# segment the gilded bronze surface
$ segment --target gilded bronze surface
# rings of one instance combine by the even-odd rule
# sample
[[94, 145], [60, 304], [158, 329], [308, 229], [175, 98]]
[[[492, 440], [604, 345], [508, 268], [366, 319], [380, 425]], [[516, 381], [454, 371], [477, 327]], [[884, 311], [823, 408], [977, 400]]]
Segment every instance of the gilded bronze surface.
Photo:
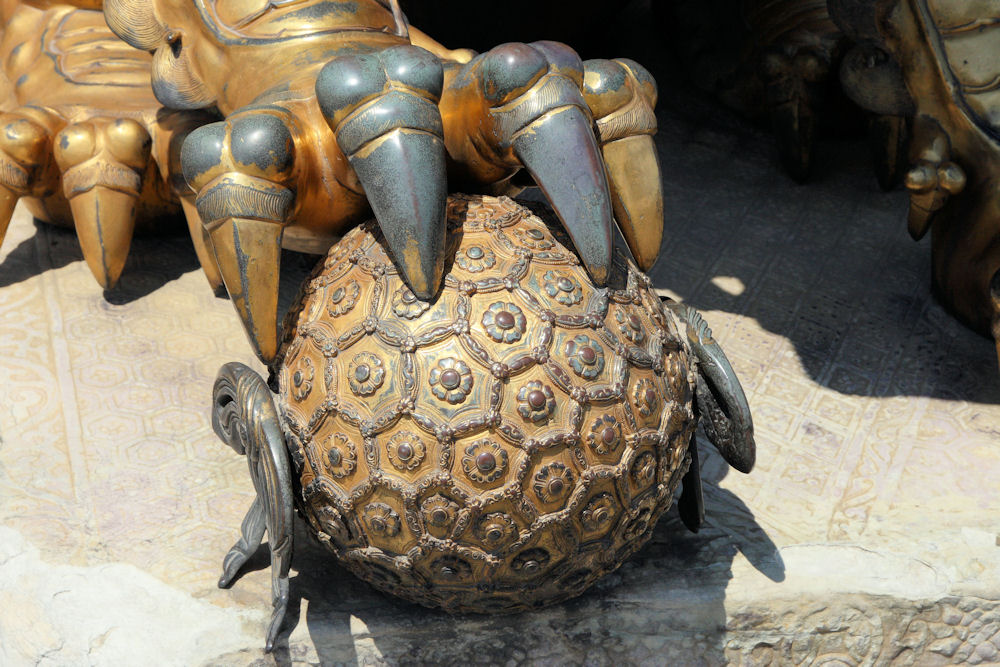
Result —
[[[345, 566], [385, 591], [451, 611], [513, 611], [575, 596], [643, 544], [684, 478], [681, 514], [694, 531], [704, 516], [697, 454], [690, 449], [698, 415], [727, 462], [747, 473], [755, 462], [752, 420], [739, 382], [704, 321], [692, 308], [658, 299], [644, 273], [659, 254], [664, 210], [655, 144], [657, 87], [647, 70], [629, 59], [586, 61], [559, 42], [507, 43], [483, 54], [446, 48], [410, 26], [395, 0], [294, 0], [231, 3], [220, 0], [105, 0], [103, 23], [98, 3], [9, 2], [3, 3], [6, 113], [0, 144], [0, 194], [8, 214], [21, 196], [47, 221], [75, 225], [89, 266], [103, 287], [113, 286], [121, 273], [134, 227], [184, 212], [209, 280], [225, 284], [255, 350], [276, 375], [278, 401], [260, 377], [241, 364], [224, 365], [214, 389], [213, 424], [218, 435], [247, 459], [256, 494], [218, 582], [227, 587], [267, 535], [271, 548], [273, 608], [266, 648], [272, 648], [288, 603], [294, 505]], [[282, 247], [325, 255], [279, 332], [277, 295]], [[539, 186], [553, 207], [545, 213], [568, 237], [505, 196], [451, 196], [456, 187], [490, 194], [517, 193], [530, 183]], [[636, 262], [611, 253], [616, 223]]]
[[932, 233], [933, 283], [936, 294], [957, 317], [977, 330], [1000, 338], [1000, 148], [1000, 6], [995, 2], [969, 2], [942, 0], [887, 0], [871, 3], [843, 0], [830, 0], [831, 7], [840, 22], [873, 52], [866, 69], [858, 70], [856, 88], [878, 91], [868, 97], [897, 114], [911, 116], [912, 133], [905, 184], [910, 193], [909, 229], [915, 240]]
[[[289, 511], [288, 488], [312, 532], [347, 568], [383, 591], [450, 611], [507, 612], [553, 603], [579, 594], [645, 543], [683, 478], [682, 517], [696, 531], [704, 514], [693, 436], [698, 417], [726, 461], [746, 473], [755, 462], [753, 425], [742, 389], [706, 324], [692, 308], [660, 299], [634, 263], [617, 257], [618, 287], [597, 287], [560, 232], [508, 198], [456, 195], [448, 199], [447, 264], [442, 289], [431, 301], [416, 296], [391, 258], [386, 241], [374, 222], [355, 228], [333, 247], [304, 286], [285, 323], [283, 343], [273, 369], [278, 381], [277, 407], [295, 482], [282, 480], [284, 448], [269, 445], [279, 422], [256, 374], [224, 366], [216, 387], [216, 431], [236, 449], [248, 454], [258, 496], [244, 523], [243, 536], [227, 557], [221, 584], [228, 584], [262, 538], [264, 515], [272, 517], [279, 545], [292, 538], [279, 518]], [[288, 600], [278, 582], [267, 646], [272, 645]], [[280, 571], [286, 551], [280, 551], [272, 573]]]
[[180, 163], [215, 251], [221, 273], [257, 354], [267, 362], [277, 353], [277, 290], [281, 247], [322, 254], [341, 233], [375, 213], [393, 256], [415, 294], [428, 299], [438, 290], [443, 273], [444, 203], [449, 188], [513, 194], [532, 181], [543, 189], [569, 233], [592, 279], [603, 285], [610, 264], [612, 227], [616, 220], [642, 268], [650, 267], [659, 249], [662, 230], [662, 195], [654, 146], [656, 86], [650, 74], [633, 61], [581, 61], [573, 50], [559, 43], [506, 44], [483, 54], [446, 48], [409, 25], [396, 2], [327, 0], [273, 3], [225, 3], [214, 0], [107, 0], [104, 10], [110, 27], [129, 44], [153, 54], [152, 87], [161, 103], [177, 109], [218, 108], [226, 120], [198, 128], [185, 142]]
[[450, 217], [457, 225], [447, 254], [455, 259], [442, 291], [433, 303], [417, 299], [398, 274], [370, 226], [352, 230], [330, 254], [319, 274], [305, 286], [300, 310], [289, 326], [280, 364], [279, 399], [303, 492], [302, 503], [313, 530], [353, 572], [388, 592], [453, 611], [518, 610], [576, 595], [646, 541], [657, 518], [671, 503], [695, 424], [691, 407], [695, 377], [674, 316], [666, 312], [640, 272], [632, 270], [627, 291], [597, 291], [576, 257], [555, 239], [543, 222], [508, 200], [453, 199]]
[[[121, 274], [135, 228], [154, 231], [175, 226], [181, 210], [179, 195], [187, 193], [179, 168], [180, 145], [186, 133], [209, 118], [202, 112], [164, 110], [154, 96], [150, 84], [152, 59], [146, 54], [127, 47], [107, 27], [98, 1], [64, 2], [23, 2], [7, 0], [0, 7], [3, 32], [0, 42], [0, 128], [0, 242], [17, 201], [23, 197], [32, 213], [42, 220], [75, 228], [88, 265], [101, 287], [113, 287]], [[192, 208], [190, 225], [195, 232], [196, 248], [211, 282], [221, 284], [211, 253], [201, 242], [201, 226]]]

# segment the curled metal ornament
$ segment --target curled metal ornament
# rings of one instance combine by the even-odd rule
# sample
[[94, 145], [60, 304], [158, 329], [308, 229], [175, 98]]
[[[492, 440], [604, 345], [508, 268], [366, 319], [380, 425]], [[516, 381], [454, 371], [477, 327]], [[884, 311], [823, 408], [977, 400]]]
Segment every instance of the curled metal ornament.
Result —
[[699, 417], [710, 440], [732, 467], [744, 473], [749, 473], [755, 464], [756, 450], [752, 417], [745, 393], [727, 357], [712, 335], [711, 330], [700, 314], [693, 308], [687, 305], [665, 300], [665, 305], [686, 324], [686, 342], [697, 359], [698, 379], [696, 390], [696, 404]]
[[240, 538], [225, 557], [219, 587], [228, 587], [246, 562], [257, 551], [266, 530], [271, 553], [272, 600], [273, 609], [266, 636], [266, 651], [272, 650], [286, 612], [289, 594], [288, 578], [293, 548], [293, 528], [292, 473], [282, 431], [270, 392], [260, 376], [243, 364], [229, 362], [220, 369], [213, 392], [212, 425], [217, 435], [238, 453], [246, 455], [256, 497], [243, 522]]

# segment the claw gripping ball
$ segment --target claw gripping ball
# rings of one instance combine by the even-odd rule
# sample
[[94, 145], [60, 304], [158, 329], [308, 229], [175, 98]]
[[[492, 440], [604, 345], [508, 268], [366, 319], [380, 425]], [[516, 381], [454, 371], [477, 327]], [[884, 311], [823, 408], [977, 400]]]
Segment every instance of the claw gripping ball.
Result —
[[692, 358], [678, 331], [679, 321], [651, 290], [649, 279], [628, 263], [624, 289], [595, 289], [576, 257], [540, 218], [507, 198], [453, 197], [449, 200], [448, 264], [442, 290], [431, 303], [417, 299], [401, 277], [371, 224], [354, 229], [330, 250], [292, 309], [278, 363], [279, 404], [298, 487], [297, 501], [313, 532], [351, 571], [381, 589], [416, 602], [456, 611], [512, 611], [554, 602], [577, 595], [647, 542], [658, 517], [669, 507], [686, 465], [694, 427]]

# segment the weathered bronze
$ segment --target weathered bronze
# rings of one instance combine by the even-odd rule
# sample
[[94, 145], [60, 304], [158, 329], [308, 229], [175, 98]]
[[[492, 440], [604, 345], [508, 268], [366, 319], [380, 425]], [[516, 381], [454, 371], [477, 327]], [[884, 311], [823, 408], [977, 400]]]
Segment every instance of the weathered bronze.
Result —
[[[746, 399], [727, 360], [694, 309], [657, 298], [645, 274], [660, 250], [663, 204], [654, 135], [657, 88], [649, 73], [631, 60], [582, 60], [559, 43], [506, 44], [483, 54], [445, 48], [410, 26], [395, 0], [117, 0], [93, 1], [70, 4], [2, 0], [6, 115], [0, 140], [0, 198], [5, 227], [17, 198], [24, 197], [41, 218], [75, 225], [90, 268], [105, 288], [119, 279], [135, 224], [154, 225], [183, 209], [207, 274], [225, 284], [258, 356], [268, 363], [278, 386], [277, 406], [265, 381], [243, 365], [224, 365], [214, 391], [213, 425], [221, 438], [246, 457], [257, 494], [218, 582], [227, 586], [269, 533], [274, 607], [266, 645], [271, 650], [287, 607], [294, 510], [349, 569], [385, 591], [452, 611], [512, 611], [575, 596], [645, 543], [683, 478], [681, 518], [696, 531], [704, 515], [697, 452], [690, 446], [698, 414], [725, 460], [745, 473], [755, 465], [753, 428]], [[276, 321], [281, 248], [327, 254], [291, 309], [282, 334]], [[519, 192], [527, 184], [539, 185], [571, 240], [507, 197], [447, 195], [456, 187], [493, 195]], [[635, 261], [612, 254], [616, 221]], [[125, 49], [109, 30], [139, 50]]]
[[311, 532], [350, 570], [379, 588], [414, 601], [452, 611], [508, 612], [556, 602], [580, 593], [646, 542], [684, 475], [682, 517], [696, 531], [704, 514], [693, 435], [698, 414], [726, 461], [745, 473], [755, 465], [753, 427], [743, 390], [706, 325], [692, 308], [658, 298], [636, 265], [618, 258], [621, 289], [597, 287], [576, 256], [539, 217], [507, 198], [455, 196], [449, 199], [444, 288], [430, 301], [417, 297], [391, 259], [390, 248], [374, 223], [354, 229], [335, 245], [304, 287], [286, 323], [283, 343], [273, 366], [279, 389], [276, 409], [262, 379], [243, 365], [224, 366], [215, 387], [215, 426], [220, 436], [247, 457], [258, 495], [245, 519], [241, 538], [225, 560], [222, 586], [231, 581], [268, 531], [272, 549], [274, 613], [266, 636], [271, 649], [287, 606], [292, 506], [308, 519]]
[[780, 157], [785, 168], [794, 179], [801, 182], [808, 178], [814, 153], [819, 117], [830, 98], [829, 89], [844, 37], [827, 13], [826, 0], [744, 0], [743, 7], [753, 40], [753, 52], [760, 60], [761, 75], [764, 83], [769, 117]]
[[[151, 58], [121, 42], [106, 26], [99, 0], [60, 2], [4, 0], [0, 7], [3, 32], [0, 42], [0, 188], [0, 243], [5, 233], [16, 203], [22, 197], [33, 215], [48, 222], [75, 227], [86, 262], [102, 288], [114, 287], [121, 274], [136, 226], [151, 231], [174, 225], [181, 215], [181, 199], [189, 193], [179, 170], [180, 146], [187, 133], [211, 118], [203, 112], [163, 110], [150, 88]], [[203, 233], [193, 206], [185, 209], [200, 260], [211, 283], [221, 285], [213, 256], [202, 241]]]
[[869, 66], [846, 71], [856, 100], [902, 117], [911, 116], [912, 134], [905, 185], [910, 192], [909, 230], [915, 240], [932, 233], [933, 287], [938, 297], [959, 319], [978, 331], [1000, 338], [1000, 119], [1000, 3], [953, 0], [880, 0], [874, 3], [857, 0], [829, 0], [832, 14], [872, 55], [862, 61]]
[[581, 61], [571, 49], [558, 43], [506, 44], [484, 54], [449, 50], [408, 25], [396, 2], [328, 0], [288, 2], [225, 3], [214, 0], [107, 0], [105, 10], [109, 26], [130, 45], [153, 53], [152, 88], [163, 105], [179, 109], [217, 108], [227, 120], [199, 127], [185, 142], [180, 162], [215, 250], [221, 273], [257, 354], [267, 362], [277, 353], [277, 290], [281, 247], [320, 253], [349, 228], [374, 213], [413, 293], [428, 299], [437, 291], [444, 269], [444, 205], [449, 186], [510, 194], [520, 190], [522, 171], [546, 192], [594, 280], [603, 285], [611, 259], [611, 228], [616, 219], [641, 266], [648, 269], [658, 252], [662, 227], [662, 199], [654, 146], [656, 87], [646, 70], [631, 61]]

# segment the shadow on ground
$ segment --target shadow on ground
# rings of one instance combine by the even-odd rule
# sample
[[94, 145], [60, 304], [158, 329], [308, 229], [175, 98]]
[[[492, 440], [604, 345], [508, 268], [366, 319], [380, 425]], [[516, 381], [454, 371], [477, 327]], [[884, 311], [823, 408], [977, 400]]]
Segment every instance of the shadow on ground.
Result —
[[[724, 662], [726, 616], [725, 597], [734, 558], [740, 553], [771, 581], [782, 581], [786, 572], [776, 547], [742, 500], [718, 485], [729, 469], [717, 454], [703, 450], [707, 523], [698, 535], [686, 531], [673, 508], [658, 524], [649, 543], [617, 570], [578, 598], [551, 608], [509, 616], [450, 615], [383, 595], [339, 566], [331, 555], [309, 535], [303, 522], [297, 521], [288, 615], [272, 655], [278, 665], [317, 661], [321, 664], [362, 663], [377, 657], [391, 664], [496, 664], [515, 661], [611, 664], [684, 660], [696, 656], [712, 665]], [[248, 569], [267, 568], [267, 545], [263, 545], [248, 564]], [[302, 642], [301, 623], [308, 635], [308, 642]]]
[[[125, 305], [152, 293], [168, 283], [193, 270], [200, 270], [191, 242], [186, 235], [175, 235], [139, 236], [133, 239], [128, 258], [119, 283], [115, 288], [104, 291], [103, 298], [112, 305]], [[83, 258], [75, 232], [69, 229], [48, 224], [37, 219], [33, 221], [35, 234], [12, 249], [0, 264], [0, 288], [20, 283], [49, 270], [59, 269], [75, 262], [82, 262]], [[95, 280], [93, 286], [95, 291], [101, 289]]]
[[[734, 119], [712, 119], [728, 113], [714, 106], [694, 120], [690, 113], [700, 105], [693, 93], [691, 104], [675, 101], [661, 109], [658, 142], [664, 174], [666, 206], [665, 238], [660, 261], [651, 273], [658, 287], [666, 288], [700, 310], [721, 310], [756, 320], [762, 328], [786, 338], [808, 376], [817, 383], [844, 394], [870, 396], [923, 396], [1000, 404], [995, 347], [991, 341], [971, 331], [952, 318], [930, 295], [930, 244], [911, 242], [904, 227], [907, 202], [904, 192], [882, 193], [872, 177], [865, 143], [857, 141], [826, 142], [821, 148], [826, 160], [816, 181], [803, 187], [790, 182], [771, 158], [770, 140], [759, 131]], [[762, 339], [756, 364], [774, 367], [782, 350], [765, 346]], [[753, 336], [743, 326], [737, 335]]]

